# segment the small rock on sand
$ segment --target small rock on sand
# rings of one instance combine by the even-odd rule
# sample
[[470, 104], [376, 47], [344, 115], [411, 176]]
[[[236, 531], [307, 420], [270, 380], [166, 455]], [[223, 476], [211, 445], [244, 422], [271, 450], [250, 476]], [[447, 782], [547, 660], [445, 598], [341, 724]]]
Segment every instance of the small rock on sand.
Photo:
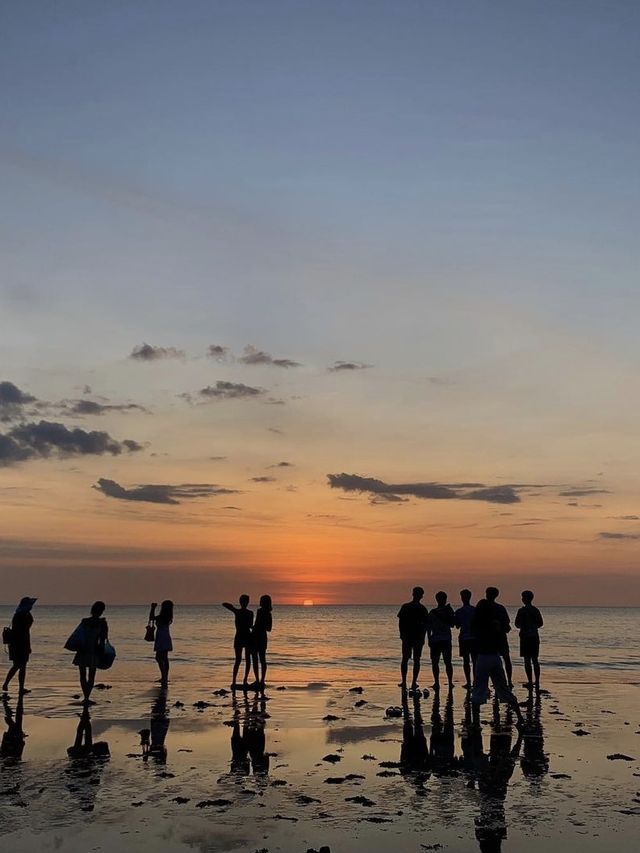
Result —
[[191, 798], [181, 797], [182, 796], [178, 796], [174, 798], [173, 797], [172, 802], [179, 804], [185, 804], [189, 802]]
[[612, 761], [615, 760], [632, 761], [636, 761], [636, 759], [627, 755], [620, 753], [615, 753], [607, 755], [607, 759]]
[[577, 729], [572, 732], [574, 735], [579, 736], [586, 736], [590, 735], [590, 733], [582, 729]]
[[356, 687], [350, 688], [349, 692], [354, 693], [362, 694], [364, 689], [360, 685]]
[[196, 808], [200, 809], [210, 807], [224, 807], [232, 805], [232, 801], [225, 799], [219, 798], [221, 799], [207, 800], [203, 800], [196, 804]]
[[340, 720], [341, 718], [337, 716], [330, 714], [329, 714], [322, 718], [324, 722], [331, 722]]
[[367, 700], [362, 699], [355, 702], [355, 707], [358, 708], [363, 706], [367, 704]]
[[375, 802], [362, 795], [357, 796], [349, 797], [344, 798], [346, 802], [352, 802], [367, 807], [371, 807], [377, 804]]
[[385, 713], [388, 718], [395, 718], [402, 717], [403, 712], [401, 707], [397, 706], [391, 706], [387, 708]]
[[341, 757], [339, 755], [335, 754], [326, 754], [322, 759], [322, 761], [332, 763], [336, 763], [340, 761], [341, 761]]

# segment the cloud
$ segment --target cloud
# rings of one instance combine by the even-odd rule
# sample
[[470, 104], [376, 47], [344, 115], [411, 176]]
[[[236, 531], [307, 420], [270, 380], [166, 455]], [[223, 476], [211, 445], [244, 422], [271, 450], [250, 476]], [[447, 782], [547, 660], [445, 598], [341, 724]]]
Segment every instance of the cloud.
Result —
[[494, 503], [507, 504], [520, 502], [520, 498], [513, 486], [486, 486], [482, 484], [445, 484], [428, 482], [389, 484], [377, 479], [353, 474], [328, 474], [330, 488], [338, 488], [348, 492], [362, 492], [377, 496], [382, 496], [382, 500], [397, 502], [404, 495], [430, 500], [442, 500], [453, 499], [483, 501]]
[[143, 343], [133, 349], [128, 358], [140, 361], [154, 361], [164, 359], [176, 359], [185, 357], [185, 351], [172, 347], [162, 347], [149, 345], [148, 343]]
[[299, 363], [287, 358], [273, 358], [269, 353], [259, 350], [253, 346], [249, 345], [244, 348], [244, 355], [239, 357], [238, 361], [247, 365], [260, 365], [273, 366], [283, 368], [293, 368], [303, 366]]
[[141, 445], [130, 439], [119, 441], [111, 437], [106, 431], [86, 431], [79, 428], [69, 429], [64, 424], [42, 420], [37, 423], [33, 422], [18, 425], [5, 434], [0, 434], [0, 466], [6, 466], [31, 459], [55, 457], [62, 458], [87, 455], [118, 455], [125, 451], [134, 452], [142, 449]]
[[346, 361], [339, 360], [334, 362], [333, 366], [328, 368], [328, 372], [345, 372], [362, 370], [371, 368], [373, 366], [364, 362]]
[[589, 496], [599, 494], [610, 494], [609, 490], [592, 488], [575, 488], [559, 492], [559, 496], [566, 497], [578, 497]]
[[598, 535], [599, 538], [605, 540], [640, 540], [640, 534], [633, 534], [613, 532], [600, 532]]
[[60, 405], [60, 409], [70, 415], [89, 416], [94, 415], [98, 416], [112, 411], [119, 412], [126, 412], [137, 411], [145, 413], [149, 413], [148, 409], [135, 403], [121, 404], [102, 403], [97, 401], [85, 399], [77, 400], [64, 400]]
[[[248, 386], [242, 383], [236, 383], [218, 380], [214, 386], [207, 386], [201, 389], [196, 393], [199, 399], [209, 401], [231, 399], [245, 399], [257, 397], [265, 393], [265, 389]], [[194, 402], [191, 394], [186, 394], [180, 395], [190, 402]]]
[[0, 382], [0, 421], [5, 422], [21, 417], [24, 414], [23, 407], [36, 402], [36, 397], [23, 391], [13, 383], [5, 380]]
[[284, 468], [295, 467], [294, 464], [286, 461], [282, 461], [268, 466], [268, 468], [272, 469], [277, 468]]
[[223, 362], [227, 360], [230, 352], [228, 347], [220, 345], [214, 344], [210, 344], [207, 350], [207, 356], [217, 361]]
[[113, 480], [101, 478], [93, 488], [112, 498], [130, 501], [136, 501], [160, 504], [178, 505], [182, 500], [216, 496], [221, 495], [236, 494], [237, 490], [228, 489], [212, 484], [182, 484], [178, 485], [162, 484], [146, 484], [127, 489]]
[[629, 521], [640, 521], [640, 516], [636, 515], [622, 515], [620, 516], [610, 516], [610, 518], [618, 520]]
[[257, 483], [267, 483], [276, 482], [276, 478], [268, 476], [257, 476], [250, 478], [250, 481]]

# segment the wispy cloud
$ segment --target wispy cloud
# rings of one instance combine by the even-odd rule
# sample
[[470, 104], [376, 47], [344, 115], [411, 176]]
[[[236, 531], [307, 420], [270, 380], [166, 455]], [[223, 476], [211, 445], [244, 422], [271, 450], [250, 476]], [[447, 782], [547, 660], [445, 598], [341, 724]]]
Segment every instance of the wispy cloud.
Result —
[[207, 356], [212, 359], [221, 362], [227, 361], [230, 356], [230, 351], [228, 347], [216, 344], [210, 344], [207, 350]]
[[37, 423], [33, 422], [18, 425], [5, 434], [0, 434], [0, 466], [6, 466], [34, 459], [44, 459], [52, 457], [64, 458], [87, 455], [118, 455], [124, 452], [132, 452], [141, 450], [142, 446], [129, 438], [119, 442], [104, 431], [86, 431], [79, 428], [70, 429], [60, 423], [41, 420]]
[[449, 499], [483, 501], [504, 504], [517, 503], [521, 500], [514, 486], [508, 485], [489, 486], [479, 483], [444, 484], [435, 482], [423, 482], [390, 484], [378, 479], [351, 474], [328, 474], [329, 487], [349, 492], [367, 493], [388, 502], [402, 502], [402, 496], [409, 496], [430, 500], [445, 500]]
[[260, 350], [253, 346], [249, 345], [244, 348], [243, 355], [238, 358], [238, 361], [246, 365], [254, 365], [271, 366], [283, 368], [293, 368], [303, 366], [299, 363], [288, 358], [275, 358], [267, 352]]
[[93, 488], [112, 498], [129, 501], [135, 501], [159, 504], [178, 505], [183, 500], [190, 500], [198, 498], [205, 498], [239, 493], [237, 491], [212, 484], [146, 484], [128, 488], [123, 487], [114, 480], [101, 478]]
[[608, 490], [604, 489], [590, 488], [574, 488], [559, 492], [559, 496], [564, 497], [581, 497], [602, 494], [611, 494]]
[[79, 399], [77, 400], [64, 400], [58, 406], [62, 412], [70, 415], [87, 416], [100, 416], [110, 412], [119, 412], [126, 413], [136, 411], [148, 414], [149, 410], [142, 406], [134, 403], [115, 404], [113, 403], [105, 403], [87, 399]]
[[180, 359], [185, 357], [185, 351], [172, 347], [168, 347], [154, 346], [147, 343], [143, 343], [133, 349], [129, 356], [130, 359], [148, 362], [166, 359]]
[[[219, 380], [212, 386], [205, 386], [195, 393], [195, 399], [201, 402], [210, 401], [236, 399], [249, 399], [259, 397], [265, 393], [265, 389], [249, 386], [245, 384]], [[194, 395], [188, 393], [179, 395], [183, 398], [192, 403], [194, 402]]]
[[257, 476], [250, 478], [250, 482], [261, 483], [267, 483], [276, 482], [276, 478], [268, 476]]
[[598, 533], [598, 538], [605, 540], [640, 540], [640, 533], [637, 534], [633, 533], [628, 533], [610, 532], [606, 531]]
[[357, 361], [345, 361], [339, 360], [334, 362], [334, 364], [328, 368], [328, 372], [350, 372], [368, 369], [373, 365]]

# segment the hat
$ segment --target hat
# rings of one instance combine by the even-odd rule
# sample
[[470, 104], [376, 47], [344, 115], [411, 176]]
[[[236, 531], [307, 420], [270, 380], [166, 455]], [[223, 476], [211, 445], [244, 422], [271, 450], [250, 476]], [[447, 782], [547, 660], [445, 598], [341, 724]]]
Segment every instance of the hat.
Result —
[[18, 606], [17, 610], [22, 612], [26, 611], [30, 611], [38, 599], [26, 596], [21, 599], [21, 600]]

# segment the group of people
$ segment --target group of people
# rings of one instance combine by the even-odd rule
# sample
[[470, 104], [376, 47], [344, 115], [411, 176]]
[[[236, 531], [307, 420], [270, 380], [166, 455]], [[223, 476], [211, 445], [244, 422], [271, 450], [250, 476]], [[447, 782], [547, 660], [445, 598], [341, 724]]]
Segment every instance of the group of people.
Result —
[[[264, 690], [266, 680], [268, 635], [272, 629], [272, 601], [270, 595], [262, 595], [255, 617], [249, 606], [250, 598], [246, 594], [239, 597], [239, 608], [226, 601], [223, 606], [234, 613], [236, 630], [234, 640], [235, 659], [232, 678], [232, 688]], [[115, 656], [115, 651], [109, 642], [109, 627], [104, 614], [107, 605], [102, 601], [96, 601], [91, 607], [89, 616], [83, 619], [65, 643], [65, 648], [74, 652], [73, 664], [77, 665], [84, 704], [89, 706], [98, 669], [108, 669]], [[31, 628], [33, 624], [32, 608], [38, 599], [24, 596], [12, 616], [11, 626], [4, 629], [3, 640], [7, 646], [11, 665], [2, 686], [2, 693], [6, 695], [13, 679], [17, 674], [20, 697], [29, 692], [26, 686], [27, 665], [31, 654]], [[159, 684], [166, 689], [169, 679], [169, 654], [173, 649], [171, 631], [174, 615], [174, 603], [170, 600], [164, 600], [157, 613], [157, 603], [151, 603], [145, 639], [153, 643], [154, 655], [160, 671]], [[243, 655], [245, 659], [244, 677], [240, 686], [236, 683]], [[251, 686], [248, 682], [252, 665], [255, 679]]]
[[[440, 691], [440, 659], [444, 663], [449, 689], [453, 689], [452, 643], [452, 629], [458, 628], [459, 651], [466, 680], [465, 688], [471, 691], [471, 702], [477, 713], [479, 706], [487, 701], [490, 679], [498, 699], [511, 706], [520, 721], [521, 713], [518, 702], [513, 693], [512, 668], [508, 638], [511, 628], [510, 617], [505, 607], [497, 601], [499, 590], [495, 587], [487, 587], [484, 598], [475, 606], [471, 604], [472, 593], [467, 589], [460, 591], [461, 607], [454, 611], [445, 592], [440, 591], [435, 594], [436, 607], [429, 611], [422, 603], [425, 591], [417, 585], [412, 592], [412, 600], [402, 605], [398, 613], [400, 637], [402, 642], [401, 687], [406, 692], [409, 660], [413, 658], [413, 674], [410, 691], [419, 691], [418, 680], [424, 643], [428, 640], [434, 681], [433, 690]], [[524, 661], [528, 690], [540, 692], [539, 630], [543, 625], [542, 616], [538, 608], [533, 605], [534, 593], [528, 589], [521, 594], [522, 604], [517, 613], [515, 623], [520, 635], [520, 654]]]

